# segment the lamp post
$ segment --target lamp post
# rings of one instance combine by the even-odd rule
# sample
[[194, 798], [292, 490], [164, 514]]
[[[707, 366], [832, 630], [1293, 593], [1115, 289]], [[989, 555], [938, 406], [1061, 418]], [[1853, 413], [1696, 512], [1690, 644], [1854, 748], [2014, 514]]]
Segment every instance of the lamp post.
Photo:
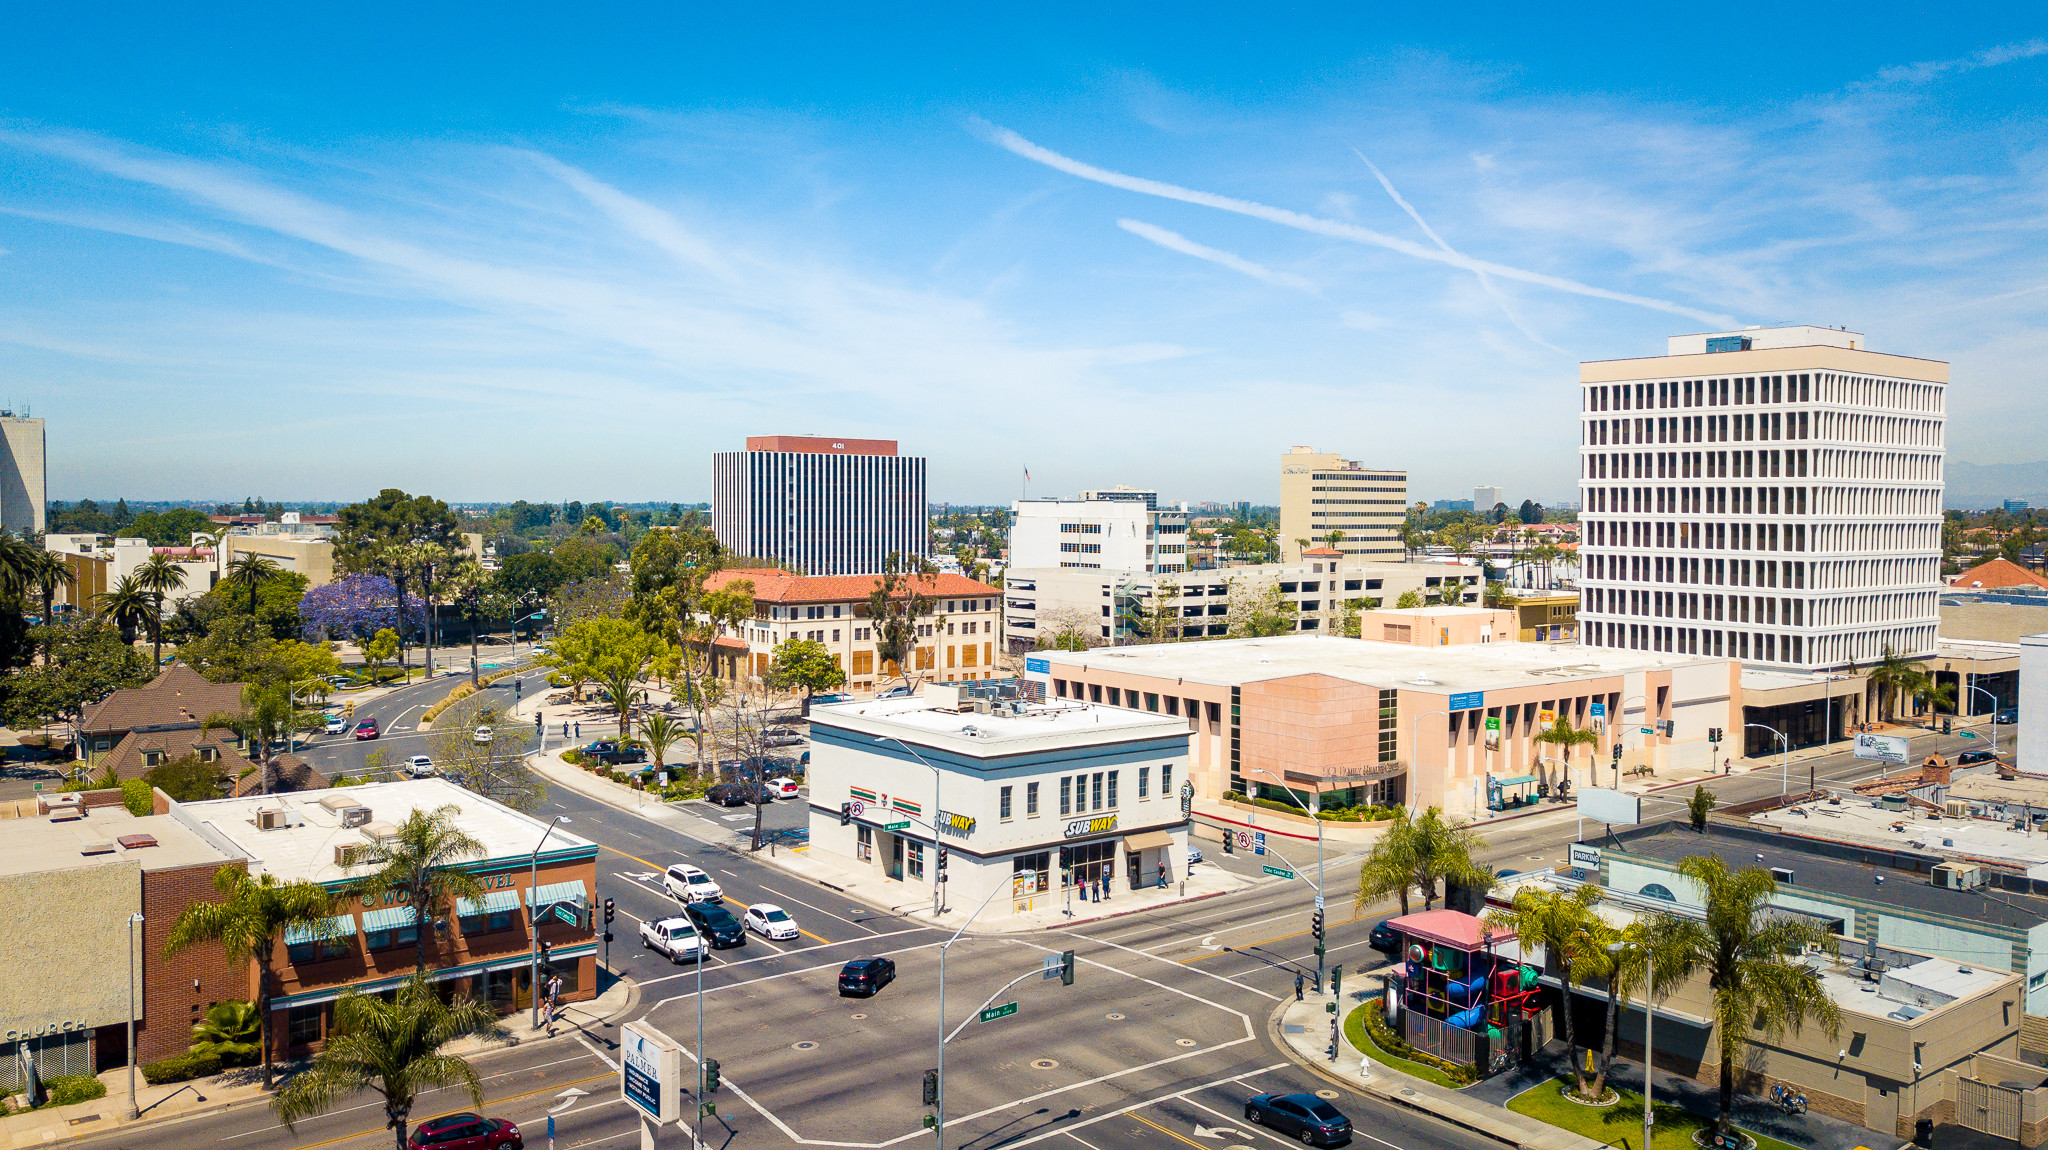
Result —
[[1990, 750], [1995, 757], [1997, 753], [1996, 737], [1997, 729], [1997, 708], [1999, 704], [1999, 698], [1987, 689], [1970, 684], [1969, 690], [1986, 695], [1993, 702], [1993, 721], [1990, 725]]
[[945, 1004], [945, 970], [948, 951], [974, 919], [1002, 889], [1000, 883], [992, 886], [989, 894], [939, 949], [938, 1038], [937, 1053], [937, 1096], [935, 1125], [935, 1150], [944, 1150], [945, 1110], [945, 1050], [948, 1040]]
[[539, 938], [537, 861], [543, 845], [556, 826], [572, 822], [567, 815], [559, 815], [551, 821], [533, 850], [530, 862], [530, 883], [528, 892], [530, 933], [530, 971], [529, 978], [531, 1017], [533, 1028], [540, 1027], [540, 985], [538, 974]]
[[1614, 961], [1613, 977], [1619, 977], [1620, 955], [1628, 950], [1640, 951], [1645, 965], [1644, 978], [1645, 1045], [1643, 1062], [1645, 1078], [1643, 1086], [1643, 1148], [1650, 1148], [1654, 1115], [1652, 1098], [1654, 1065], [1652, 1039], [1655, 988], [1652, 981], [1651, 956], [1648, 948], [1638, 941], [1609, 943], [1606, 949]]
[[1781, 760], [1781, 798], [1789, 793], [1789, 741], [1783, 732], [1767, 725], [1755, 723], [1747, 723], [1745, 728], [1752, 728], [1763, 729], [1770, 732], [1779, 738], [1783, 752], [1783, 756]]
[[[940, 805], [940, 770], [902, 740], [891, 736], [879, 735], [874, 737], [877, 743], [892, 742], [901, 747], [916, 760], [934, 772], [934, 799], [930, 824], [932, 831], [934, 853], [939, 849], [938, 836]], [[937, 859], [933, 858], [933, 915], [935, 920], [941, 912], [943, 878], [936, 865]]]
[[139, 1117], [136, 1080], [135, 1020], [137, 1009], [135, 977], [136, 957], [136, 930], [145, 920], [143, 913], [135, 912], [129, 918], [129, 1007], [127, 1029], [127, 1046], [128, 1080], [131, 1118]]
[[[1322, 909], [1325, 902], [1324, 847], [1323, 821], [1316, 812], [1310, 810], [1285, 783], [1284, 779], [1278, 779], [1269, 771], [1253, 769], [1241, 773], [1261, 774], [1280, 782], [1281, 788], [1296, 805], [1315, 823], [1317, 831], [1317, 878], [1316, 883], [1318, 910]], [[1316, 946], [1317, 967], [1316, 988], [1319, 994], [1324, 981], [1326, 948], [1319, 939]]]
[[[1647, 712], [1649, 700], [1645, 694], [1623, 698], [1615, 708], [1615, 714], [1611, 717], [1614, 722], [1614, 736], [1618, 739], [1625, 739], [1625, 732], [1622, 727], [1627, 702], [1639, 700], [1643, 701]], [[1612, 759], [1615, 778], [1615, 789], [1619, 790], [1619, 759]], [[1651, 716], [1653, 730], [1658, 720]]]

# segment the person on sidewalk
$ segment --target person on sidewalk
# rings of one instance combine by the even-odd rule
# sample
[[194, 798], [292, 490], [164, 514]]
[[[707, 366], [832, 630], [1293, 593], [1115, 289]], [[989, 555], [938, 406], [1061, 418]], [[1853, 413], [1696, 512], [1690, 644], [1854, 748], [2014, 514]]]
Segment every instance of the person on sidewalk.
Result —
[[1157, 867], [1157, 886], [1163, 889], [1169, 885], [1168, 872], [1167, 864], [1162, 860]]

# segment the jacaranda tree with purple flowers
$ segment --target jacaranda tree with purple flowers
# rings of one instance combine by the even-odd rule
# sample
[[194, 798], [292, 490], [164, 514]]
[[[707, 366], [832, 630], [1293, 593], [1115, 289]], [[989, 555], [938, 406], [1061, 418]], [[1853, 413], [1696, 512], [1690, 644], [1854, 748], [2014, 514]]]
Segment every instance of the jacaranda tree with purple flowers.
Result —
[[383, 575], [359, 574], [344, 577], [333, 582], [307, 591], [300, 607], [307, 638], [367, 639], [383, 628], [401, 629], [406, 634], [416, 633], [424, 629], [424, 611], [418, 599], [409, 597], [404, 604], [404, 615], [401, 621], [399, 595], [392, 581]]

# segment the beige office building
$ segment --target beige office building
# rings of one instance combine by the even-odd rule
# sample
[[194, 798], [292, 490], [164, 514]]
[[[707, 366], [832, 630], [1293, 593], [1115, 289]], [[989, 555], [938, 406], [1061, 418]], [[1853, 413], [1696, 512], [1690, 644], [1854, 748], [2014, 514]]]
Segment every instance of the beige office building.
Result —
[[1306, 446], [1294, 446], [1282, 457], [1279, 539], [1282, 563], [1300, 563], [1306, 539], [1310, 548], [1325, 545], [1331, 531], [1343, 531], [1343, 539], [1335, 545], [1347, 559], [1393, 563], [1403, 558], [1399, 530], [1406, 513], [1408, 483], [1405, 470], [1375, 468]]
[[12, 532], [36, 534], [44, 533], [46, 525], [47, 475], [45, 424], [43, 419], [15, 416], [12, 412], [0, 411], [0, 451], [4, 451], [4, 459], [0, 459], [0, 527]]

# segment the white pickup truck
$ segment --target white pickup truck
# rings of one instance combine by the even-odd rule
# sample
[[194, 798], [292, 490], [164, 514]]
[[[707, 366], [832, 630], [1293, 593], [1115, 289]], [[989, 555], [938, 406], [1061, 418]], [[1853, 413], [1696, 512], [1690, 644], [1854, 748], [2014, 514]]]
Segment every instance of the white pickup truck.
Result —
[[673, 963], [701, 960], [704, 952], [703, 941], [688, 917], [679, 916], [656, 921], [642, 921], [639, 931], [643, 946], [664, 954]]

